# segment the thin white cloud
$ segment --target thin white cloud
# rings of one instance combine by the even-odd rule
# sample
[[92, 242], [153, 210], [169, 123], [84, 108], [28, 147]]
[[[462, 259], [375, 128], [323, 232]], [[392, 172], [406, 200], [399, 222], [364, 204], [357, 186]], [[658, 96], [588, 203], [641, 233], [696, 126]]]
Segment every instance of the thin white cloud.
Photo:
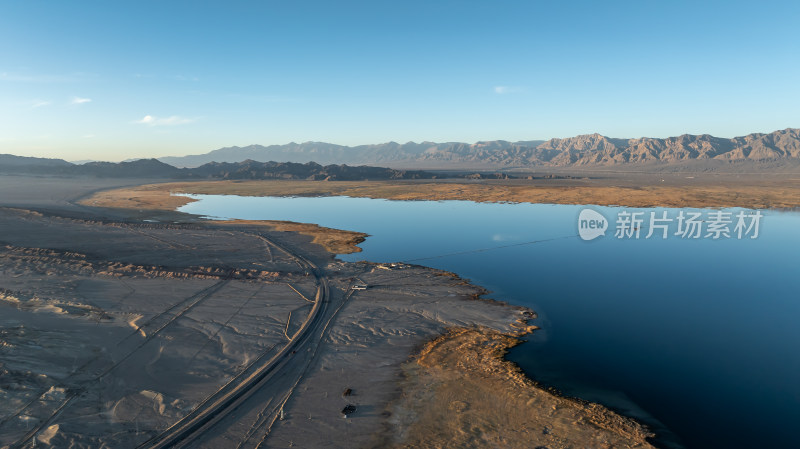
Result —
[[147, 125], [150, 126], [173, 126], [187, 124], [191, 123], [195, 121], [195, 119], [187, 118], [179, 116], [172, 116], [164, 118], [161, 118], [149, 115], [146, 115], [141, 119], [134, 122], [134, 123]]
[[87, 134], [83, 136], [83, 138], [88, 139], [94, 138], [96, 136], [93, 134]]
[[524, 87], [514, 86], [495, 86], [493, 89], [495, 93], [501, 95], [505, 94], [520, 93], [525, 91]]
[[147, 115], [140, 120], [134, 122], [134, 123], [143, 124], [154, 124], [155, 121], [155, 117], [148, 115]]
[[42, 100], [34, 100], [29, 108], [34, 109], [50, 105], [52, 104], [50, 101]]
[[92, 100], [89, 98], [73, 97], [71, 101], [71, 104], [77, 105], [78, 104], [83, 104], [91, 102]]

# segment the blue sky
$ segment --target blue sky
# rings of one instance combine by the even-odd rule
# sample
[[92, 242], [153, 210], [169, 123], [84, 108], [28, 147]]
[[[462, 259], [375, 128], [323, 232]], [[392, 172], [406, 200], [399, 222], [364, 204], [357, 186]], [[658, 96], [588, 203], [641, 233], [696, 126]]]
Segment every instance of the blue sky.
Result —
[[800, 126], [800, 2], [674, 2], [638, 0], [629, 2], [441, 1], [342, 1], [218, 2], [191, 1], [88, 2], [0, 1], [0, 153], [80, 159], [122, 160], [128, 158], [203, 153], [223, 146], [315, 141], [349, 144], [419, 141], [533, 140], [596, 132], [614, 137], [664, 137], [686, 133], [706, 133], [726, 137]]

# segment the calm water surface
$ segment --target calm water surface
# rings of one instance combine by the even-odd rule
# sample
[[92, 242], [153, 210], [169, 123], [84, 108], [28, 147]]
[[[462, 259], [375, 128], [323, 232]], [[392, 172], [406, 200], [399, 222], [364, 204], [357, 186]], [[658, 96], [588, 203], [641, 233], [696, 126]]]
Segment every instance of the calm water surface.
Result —
[[[619, 208], [593, 207], [613, 223], [608, 235], [586, 243], [577, 237], [577, 217], [584, 206], [480, 203], [461, 201], [393, 201], [344, 197], [288, 198], [191, 195], [199, 200], [179, 209], [184, 212], [224, 218], [289, 220], [369, 233], [370, 237], [360, 245], [364, 252], [340, 257], [348, 261], [407, 261], [455, 272], [491, 290], [494, 298], [532, 307], [540, 316], [533, 322], [542, 328], [508, 356], [534, 378], [565, 393], [602, 403], [645, 422], [661, 434], [658, 443], [665, 447], [710, 448], [800, 448], [797, 426], [800, 416], [800, 213], [764, 211], [758, 239], [685, 240], [672, 236], [667, 239], [618, 240], [613, 237], [613, 227]], [[656, 209], [674, 217], [678, 210]]]

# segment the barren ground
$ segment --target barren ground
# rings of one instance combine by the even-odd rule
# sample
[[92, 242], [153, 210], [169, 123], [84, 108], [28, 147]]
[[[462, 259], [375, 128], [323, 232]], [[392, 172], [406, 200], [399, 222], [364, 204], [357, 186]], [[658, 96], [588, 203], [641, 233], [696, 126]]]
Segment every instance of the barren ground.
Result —
[[[1, 177], [0, 186], [0, 447], [136, 447], [174, 424], [232, 381], [294, 340], [310, 312], [318, 285], [292, 254], [314, 261], [330, 286], [329, 306], [314, 340], [294, 354], [274, 378], [192, 440], [190, 447], [228, 448], [281, 447], [648, 447], [645, 428], [600, 406], [560, 398], [538, 387], [502, 358], [505, 349], [517, 343], [516, 337], [533, 330], [525, 324], [533, 311], [479, 298], [486, 292], [449, 273], [417, 266], [338, 262], [306, 232], [255, 223], [210, 223], [166, 210], [173, 206], [150, 202], [134, 209], [108, 208], [111, 204], [76, 205], [73, 200], [114, 184], [110, 181]], [[353, 283], [366, 283], [367, 290], [352, 290]], [[343, 418], [342, 411], [347, 404], [356, 407]]]
[[800, 207], [800, 177], [784, 176], [769, 177], [761, 176], [662, 175], [635, 180], [604, 176], [569, 179], [495, 180], [468, 181], [458, 180], [422, 181], [221, 181], [177, 182], [139, 186], [113, 191], [101, 192], [84, 200], [82, 204], [106, 207], [121, 207], [135, 209], [161, 209], [170, 210], [193, 200], [183, 197], [165, 196], [170, 193], [225, 194], [244, 196], [321, 196], [336, 195], [403, 200], [465, 200], [481, 202], [523, 202], [536, 203], [614, 205], [633, 207], [744, 207], [757, 209], [772, 208], [780, 209]]

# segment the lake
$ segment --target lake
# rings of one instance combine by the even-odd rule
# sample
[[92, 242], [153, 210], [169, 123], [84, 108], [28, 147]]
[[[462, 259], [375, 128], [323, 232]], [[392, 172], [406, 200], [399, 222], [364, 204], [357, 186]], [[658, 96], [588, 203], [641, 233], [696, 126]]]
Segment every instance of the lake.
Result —
[[[738, 209], [731, 211], [730, 238], [682, 238], [676, 235], [678, 213], [701, 213], [704, 234], [713, 221], [710, 210], [652, 208], [657, 217], [670, 217], [668, 238], [662, 240], [660, 228], [648, 239], [650, 209], [590, 207], [609, 221], [607, 234], [587, 242], [578, 237], [578, 216], [585, 206], [470, 202], [466, 201], [402, 201], [341, 197], [290, 198], [190, 195], [199, 200], [179, 208], [184, 212], [222, 218], [285, 220], [369, 233], [361, 253], [339, 256], [345, 261], [409, 262], [452, 271], [492, 291], [490, 297], [535, 309], [540, 329], [508, 355], [533, 378], [568, 395], [599, 402], [647, 424], [659, 433], [657, 444], [664, 447], [713, 448], [800, 447], [795, 427], [800, 419], [800, 255], [800, 212], [762, 211], [756, 239], [745, 233], [740, 240], [734, 231]], [[640, 232], [640, 238], [616, 238], [614, 230], [619, 213], [644, 212], [643, 224], [626, 228], [628, 232]]]

